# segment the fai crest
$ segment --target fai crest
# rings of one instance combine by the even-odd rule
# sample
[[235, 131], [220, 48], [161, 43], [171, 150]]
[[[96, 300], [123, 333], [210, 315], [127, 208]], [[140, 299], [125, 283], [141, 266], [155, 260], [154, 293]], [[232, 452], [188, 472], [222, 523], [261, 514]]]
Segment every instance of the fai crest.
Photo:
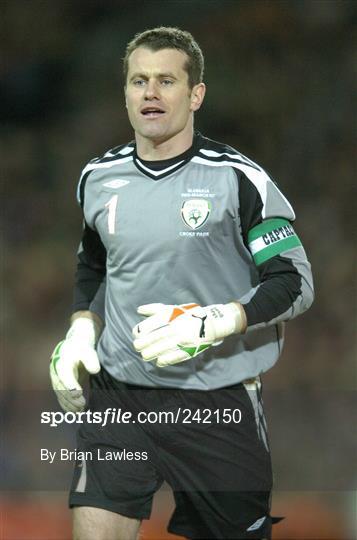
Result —
[[211, 203], [205, 199], [191, 199], [184, 202], [181, 209], [181, 215], [184, 222], [192, 229], [196, 229], [202, 226], [207, 220], [209, 216], [211, 209]]

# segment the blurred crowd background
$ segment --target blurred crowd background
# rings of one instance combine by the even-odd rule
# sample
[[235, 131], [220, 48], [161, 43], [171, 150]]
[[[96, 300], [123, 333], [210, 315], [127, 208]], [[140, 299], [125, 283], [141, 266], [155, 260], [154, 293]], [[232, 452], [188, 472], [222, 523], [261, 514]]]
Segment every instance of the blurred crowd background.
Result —
[[[39, 410], [56, 410], [56, 403], [48, 388], [48, 361], [53, 347], [65, 334], [70, 313], [75, 255], [81, 232], [81, 213], [74, 196], [80, 172], [88, 160], [133, 137], [124, 106], [121, 62], [126, 44], [136, 32], [158, 25], [178, 26], [192, 32], [205, 53], [207, 94], [204, 105], [196, 117], [196, 128], [211, 138], [230, 144], [267, 168], [296, 209], [296, 227], [312, 263], [316, 289], [316, 302], [306, 315], [288, 324], [285, 350], [279, 362], [263, 379], [276, 478], [275, 513], [286, 515], [286, 521], [276, 527], [276, 538], [353, 539], [356, 529], [356, 439], [354, 430], [356, 414], [356, 225], [356, 161], [352, 152], [356, 133], [354, 98], [354, 34], [357, 10], [355, 1], [336, 0], [1, 0], [0, 7], [2, 56], [0, 60], [1, 164], [1, 319], [2, 329], [0, 395], [2, 443], [1, 474], [3, 489], [2, 502], [5, 540], [68, 538], [68, 517], [64, 492], [72, 471], [69, 463], [52, 467], [40, 462], [39, 448], [73, 443], [73, 430], [46, 431], [40, 426]], [[164, 496], [155, 518], [165, 521], [171, 507]], [[162, 524], [143, 538], [166, 539]], [[46, 521], [36, 517], [35, 507], [53, 524], [43, 533]], [[33, 517], [21, 527], [16, 517], [27, 513]]]

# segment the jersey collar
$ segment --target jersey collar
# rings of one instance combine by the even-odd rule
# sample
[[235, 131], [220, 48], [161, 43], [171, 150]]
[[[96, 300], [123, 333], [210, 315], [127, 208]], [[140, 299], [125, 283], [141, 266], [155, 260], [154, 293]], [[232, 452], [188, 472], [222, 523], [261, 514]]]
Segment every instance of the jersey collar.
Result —
[[140, 159], [137, 153], [136, 145], [134, 145], [133, 160], [136, 167], [144, 174], [152, 179], [157, 180], [166, 177], [181, 168], [192, 159], [202, 144], [202, 135], [198, 132], [194, 132], [193, 143], [191, 147], [183, 153], [168, 159], [151, 161]]

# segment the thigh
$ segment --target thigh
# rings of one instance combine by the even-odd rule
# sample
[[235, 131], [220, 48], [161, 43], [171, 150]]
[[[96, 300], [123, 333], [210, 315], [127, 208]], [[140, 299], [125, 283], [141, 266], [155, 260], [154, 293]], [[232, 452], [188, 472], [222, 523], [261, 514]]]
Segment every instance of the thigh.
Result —
[[[192, 420], [190, 424], [183, 423], [174, 426], [173, 434], [163, 446], [164, 476], [174, 489], [176, 508], [170, 523], [170, 531], [193, 538], [261, 538], [270, 534], [271, 521], [270, 514], [270, 497], [272, 485], [271, 461], [259, 385], [253, 383], [249, 389], [242, 384], [219, 390], [204, 392], [182, 392], [182, 404], [184, 409], [191, 410]], [[200, 411], [193, 422], [195, 411]], [[212, 421], [204, 423], [204, 419]]]
[[140, 520], [129, 518], [103, 509], [90, 507], [78, 507], [73, 509], [73, 540], [137, 540], [140, 525]]
[[[162, 484], [162, 479], [153, 463], [155, 450], [150, 440], [139, 424], [131, 422], [126, 423], [120, 420], [119, 411], [129, 412], [131, 405], [125, 391], [125, 385], [117, 388], [110, 384], [110, 377], [104, 371], [91, 379], [91, 390], [89, 398], [89, 408], [92, 420], [101, 418], [102, 422], [86, 421], [77, 432], [77, 440], [76, 461], [69, 501], [70, 507], [91, 507], [114, 512], [129, 518], [141, 519], [150, 517], [153, 496]], [[105, 419], [105, 411], [115, 412]]]

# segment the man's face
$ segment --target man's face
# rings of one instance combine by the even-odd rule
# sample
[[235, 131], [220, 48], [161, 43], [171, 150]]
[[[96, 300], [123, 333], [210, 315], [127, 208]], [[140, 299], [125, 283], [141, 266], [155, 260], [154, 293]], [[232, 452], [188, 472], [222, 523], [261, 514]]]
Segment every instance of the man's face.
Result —
[[188, 82], [188, 75], [184, 68], [187, 57], [185, 53], [174, 49], [163, 49], [155, 52], [142, 46], [132, 52], [129, 58], [128, 73], [125, 90], [126, 105], [130, 122], [137, 136], [156, 142], [163, 142], [186, 130], [192, 123], [192, 113], [199, 108], [203, 99], [205, 86], [201, 83], [190, 89]]

